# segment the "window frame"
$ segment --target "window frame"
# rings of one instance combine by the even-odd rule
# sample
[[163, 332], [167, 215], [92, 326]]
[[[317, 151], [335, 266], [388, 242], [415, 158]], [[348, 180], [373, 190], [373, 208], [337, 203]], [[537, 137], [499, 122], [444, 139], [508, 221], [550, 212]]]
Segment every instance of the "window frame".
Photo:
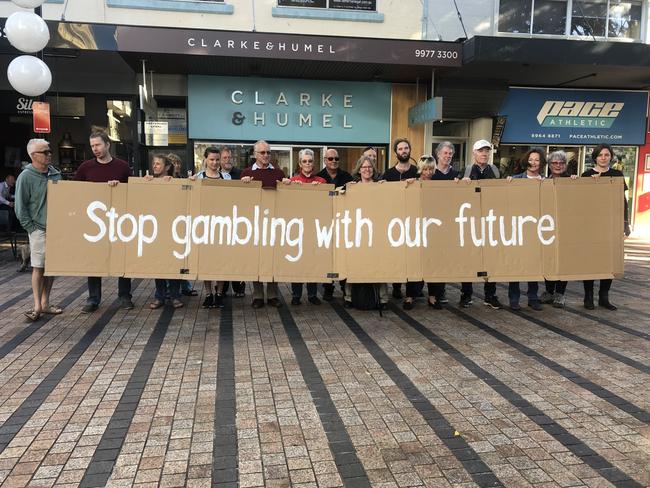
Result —
[[530, 28], [529, 33], [515, 33], [504, 31], [499, 31], [499, 13], [501, 0], [494, 3], [494, 20], [493, 35], [501, 37], [538, 38], [580, 40], [590, 40], [616, 42], [622, 42], [643, 43], [647, 19], [647, 4], [648, 0], [627, 0], [631, 2], [640, 4], [641, 10], [641, 14], [639, 32], [639, 38], [617, 37], [609, 37], [609, 29], [611, 0], [605, 0], [607, 12], [604, 36], [580, 35], [571, 35], [571, 25], [574, 0], [566, 0], [566, 8], [567, 8], [564, 34], [559, 35], [553, 34], [533, 34], [534, 26], [535, 0], [527, 0], [531, 5]]

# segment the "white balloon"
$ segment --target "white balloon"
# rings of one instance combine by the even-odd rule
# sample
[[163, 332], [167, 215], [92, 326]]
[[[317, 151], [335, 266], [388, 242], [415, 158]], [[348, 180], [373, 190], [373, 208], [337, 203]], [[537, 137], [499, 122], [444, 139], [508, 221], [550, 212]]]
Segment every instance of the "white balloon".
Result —
[[34, 53], [40, 51], [45, 48], [50, 38], [49, 30], [44, 20], [33, 12], [17, 11], [10, 15], [5, 24], [5, 30], [6, 36], [12, 46], [21, 51], [29, 53]]
[[41, 95], [47, 91], [51, 85], [52, 77], [50, 70], [46, 64], [41, 60], [33, 56], [23, 55], [12, 60], [8, 67], [7, 72], [8, 79], [12, 87], [21, 94], [32, 97]]
[[12, 0], [13, 3], [21, 7], [26, 8], [33, 8], [31, 9], [41, 6], [44, 2], [46, 0]]

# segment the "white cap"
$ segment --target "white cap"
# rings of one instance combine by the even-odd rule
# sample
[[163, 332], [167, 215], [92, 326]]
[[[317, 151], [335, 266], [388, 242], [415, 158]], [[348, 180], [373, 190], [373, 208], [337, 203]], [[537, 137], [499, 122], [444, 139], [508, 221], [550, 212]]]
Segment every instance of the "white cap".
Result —
[[491, 143], [486, 140], [482, 139], [475, 142], [473, 146], [473, 150], [476, 151], [483, 148], [487, 147], [491, 149], [492, 149], [492, 147]]

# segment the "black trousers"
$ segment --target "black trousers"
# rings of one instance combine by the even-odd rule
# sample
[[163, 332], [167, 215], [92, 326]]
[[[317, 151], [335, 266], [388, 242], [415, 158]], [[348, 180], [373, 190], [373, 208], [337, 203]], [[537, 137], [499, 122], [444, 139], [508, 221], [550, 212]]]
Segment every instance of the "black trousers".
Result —
[[[601, 279], [600, 281], [599, 296], [603, 297], [607, 296], [612, 284], [612, 279]], [[583, 283], [585, 294], [591, 294], [593, 297], [594, 287], [594, 280], [584, 280]]]
[[[492, 297], [496, 295], [496, 283], [492, 282], [484, 282], [484, 294], [486, 299]], [[467, 295], [473, 295], [473, 286], [471, 282], [465, 282], [461, 284], [461, 293]]]
[[[548, 293], [552, 294], [556, 293], [564, 294], [568, 283], [567, 281], [553, 281], [545, 280], [545, 288]], [[592, 283], [592, 291], [593, 289], [593, 281]]]

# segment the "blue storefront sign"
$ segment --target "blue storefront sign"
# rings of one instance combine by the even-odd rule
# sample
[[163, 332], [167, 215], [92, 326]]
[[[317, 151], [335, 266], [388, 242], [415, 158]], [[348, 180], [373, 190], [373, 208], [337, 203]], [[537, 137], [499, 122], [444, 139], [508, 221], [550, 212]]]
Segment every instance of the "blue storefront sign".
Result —
[[499, 114], [508, 117], [501, 143], [530, 143], [583, 145], [605, 143], [620, 145], [645, 145], [646, 112], [648, 104], [648, 93], [640, 91], [619, 91], [511, 88]]
[[189, 134], [192, 139], [212, 139], [249, 141], [260, 139], [287, 142], [355, 143], [360, 144], [372, 143], [381, 144], [388, 143], [390, 138], [390, 84], [307, 80], [200, 76], [189, 76], [188, 91]]

